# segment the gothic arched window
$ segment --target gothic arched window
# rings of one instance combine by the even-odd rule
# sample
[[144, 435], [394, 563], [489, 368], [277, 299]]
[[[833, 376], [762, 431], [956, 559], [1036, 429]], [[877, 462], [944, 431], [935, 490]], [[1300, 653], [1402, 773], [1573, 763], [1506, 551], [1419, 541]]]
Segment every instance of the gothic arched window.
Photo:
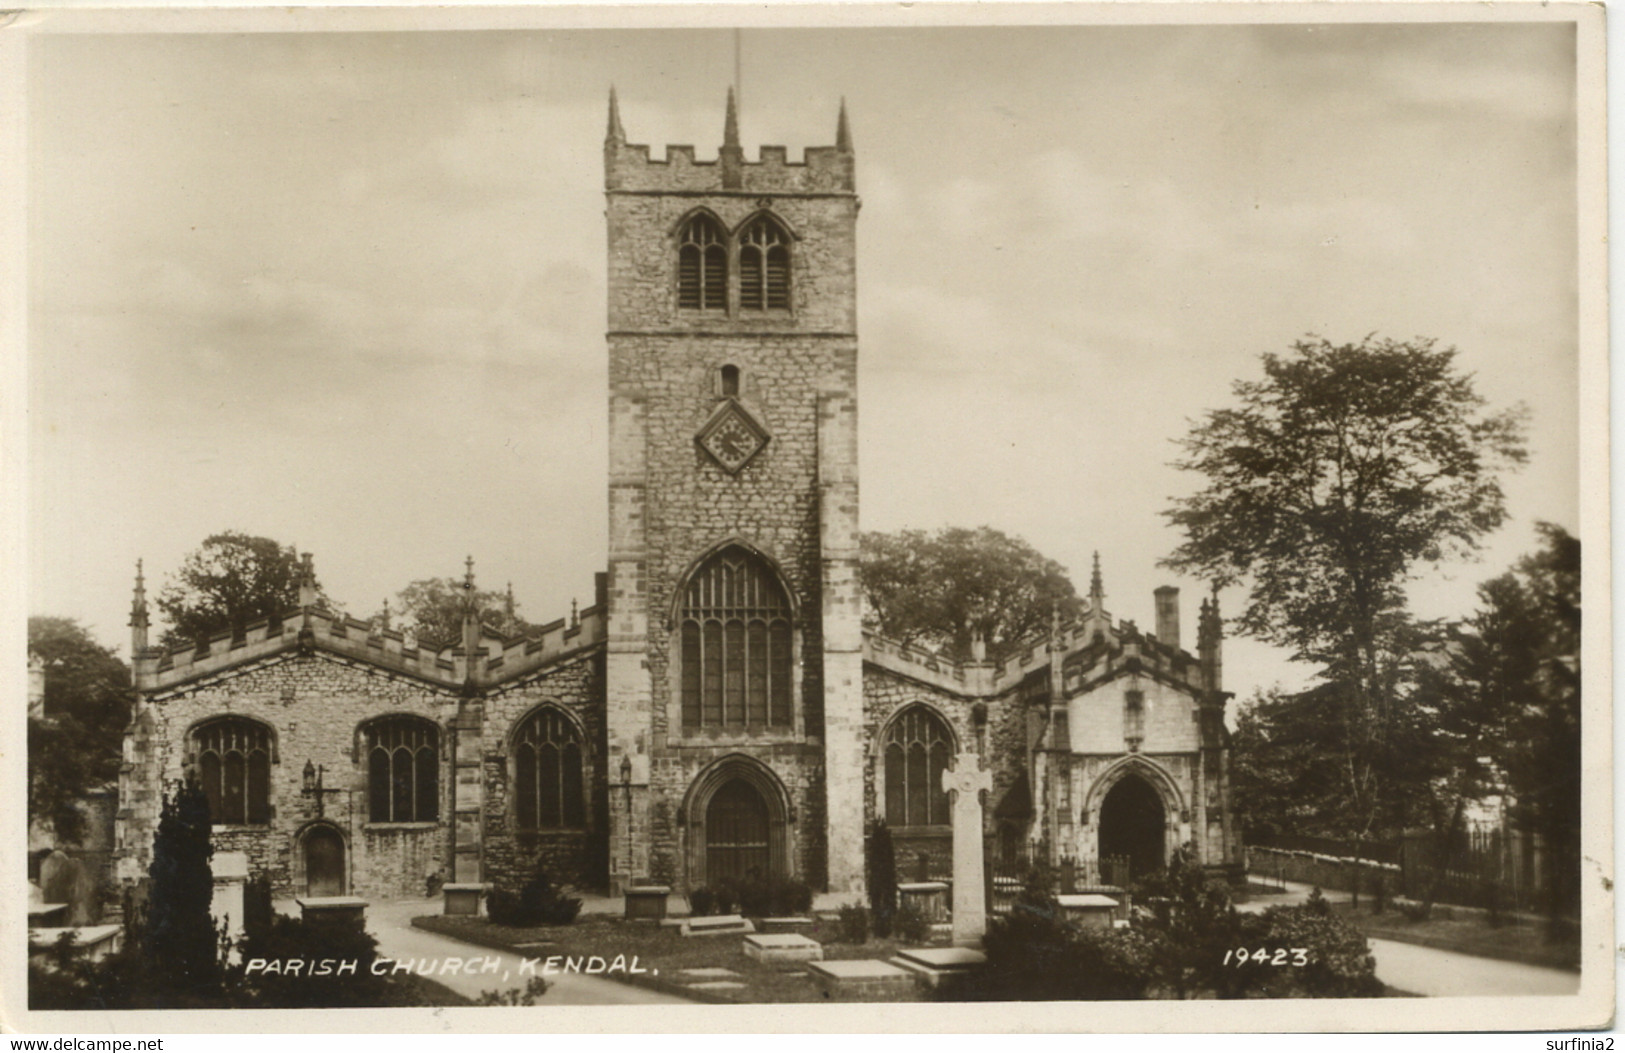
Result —
[[515, 819], [519, 829], [578, 828], [585, 826], [585, 811], [582, 744], [574, 724], [557, 709], [543, 708], [530, 716], [520, 727], [515, 737]]
[[679, 618], [682, 678], [680, 683], [683, 727], [789, 727], [792, 721], [791, 611], [788, 598], [774, 571], [761, 559], [738, 547], [730, 547], [710, 558], [689, 580], [684, 590]]
[[710, 216], [702, 214], [691, 218], [683, 227], [679, 237], [678, 268], [678, 304], [682, 309], [724, 309], [726, 305], [727, 281], [727, 256], [726, 237], [719, 224]]
[[951, 736], [945, 723], [933, 712], [922, 706], [913, 706], [902, 713], [889, 727], [884, 740], [885, 821], [891, 826], [943, 825], [950, 822], [948, 795], [942, 787], [942, 774], [948, 769], [951, 750]]
[[241, 717], [224, 717], [204, 723], [193, 732], [198, 774], [209, 805], [212, 822], [220, 824], [265, 824], [270, 818], [271, 733], [265, 725]]
[[770, 218], [764, 216], [752, 221], [740, 236], [740, 306], [744, 309], [788, 309], [790, 305], [790, 268], [789, 239], [781, 227]]
[[432, 722], [419, 717], [395, 716], [372, 721], [365, 728], [368, 781], [369, 820], [373, 822], [426, 822], [438, 819], [439, 791], [439, 728]]

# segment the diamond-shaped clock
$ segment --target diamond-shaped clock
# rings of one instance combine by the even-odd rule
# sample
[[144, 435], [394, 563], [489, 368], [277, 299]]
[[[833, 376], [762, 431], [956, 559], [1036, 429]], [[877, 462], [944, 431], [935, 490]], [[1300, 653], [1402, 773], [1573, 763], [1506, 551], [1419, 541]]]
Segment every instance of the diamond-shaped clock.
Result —
[[730, 398], [722, 404], [696, 436], [697, 441], [726, 471], [736, 474], [758, 453], [765, 447], [770, 437], [768, 432], [736, 401]]

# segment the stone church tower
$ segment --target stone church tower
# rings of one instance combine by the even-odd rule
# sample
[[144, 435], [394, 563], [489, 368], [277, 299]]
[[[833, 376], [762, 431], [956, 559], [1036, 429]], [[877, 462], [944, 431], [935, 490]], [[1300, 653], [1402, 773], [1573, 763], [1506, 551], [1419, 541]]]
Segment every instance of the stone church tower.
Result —
[[608, 632], [605, 671], [610, 873], [613, 888], [645, 875], [693, 887], [756, 871], [852, 893], [863, 889], [863, 734], [861, 609], [857, 580], [856, 321], [854, 157], [843, 106], [834, 146], [808, 148], [798, 164], [779, 146], [762, 146], [757, 162], [745, 159], [731, 93], [718, 159], [697, 161], [692, 146], [668, 146], [665, 161], [652, 161], [648, 146], [628, 144], [612, 91], [605, 151], [608, 240], [609, 465]]

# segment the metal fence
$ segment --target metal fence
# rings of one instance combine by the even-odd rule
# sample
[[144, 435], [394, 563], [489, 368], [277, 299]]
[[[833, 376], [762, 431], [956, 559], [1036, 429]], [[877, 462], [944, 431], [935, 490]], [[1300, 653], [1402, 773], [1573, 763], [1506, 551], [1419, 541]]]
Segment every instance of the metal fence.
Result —
[[1031, 842], [1018, 845], [997, 845], [990, 840], [985, 851], [988, 910], [993, 913], [1007, 913], [1029, 885], [1042, 884], [1053, 894], [1063, 895], [1089, 891], [1126, 889], [1133, 879], [1127, 856], [1110, 856], [1097, 859], [1081, 859], [1065, 854], [1051, 860], [1041, 844]]

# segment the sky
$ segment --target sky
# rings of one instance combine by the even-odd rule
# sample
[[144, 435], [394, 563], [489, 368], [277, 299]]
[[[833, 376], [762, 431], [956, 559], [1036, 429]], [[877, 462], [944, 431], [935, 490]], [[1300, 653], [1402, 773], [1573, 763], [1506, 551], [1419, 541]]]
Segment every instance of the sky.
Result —
[[[129, 596], [138, 557], [157, 590], [205, 536], [230, 528], [311, 550], [326, 592], [360, 617], [415, 579], [458, 575], [471, 554], [481, 588], [513, 587], [523, 615], [541, 623], [588, 602], [606, 548], [606, 379], [602, 154], [607, 91], [615, 84], [629, 140], [716, 154], [736, 55], [731, 30], [681, 30], [35, 36], [27, 76], [28, 612], [75, 617], [127, 657]], [[1475, 563], [1423, 569], [1410, 594], [1420, 616], [1463, 616], [1478, 584], [1536, 547], [1535, 520], [1578, 527], [1576, 93], [1574, 29], [1565, 24], [1419, 24], [748, 29], [739, 35], [740, 135], [752, 160], [758, 144], [831, 145], [844, 96], [857, 159], [862, 528], [993, 525], [1060, 561], [1083, 590], [1098, 550], [1111, 614], [1153, 625], [1152, 589], [1180, 585], [1187, 648], [1204, 585], [1156, 566], [1180, 540], [1159, 513], [1201, 484], [1170, 466], [1190, 422], [1231, 403], [1231, 385], [1308, 333], [1352, 343], [1371, 333], [1451, 344], [1491, 407], [1528, 406], [1530, 464], [1505, 481], [1510, 518]], [[1301, 686], [1310, 673], [1263, 644], [1226, 642], [1226, 687]]]

